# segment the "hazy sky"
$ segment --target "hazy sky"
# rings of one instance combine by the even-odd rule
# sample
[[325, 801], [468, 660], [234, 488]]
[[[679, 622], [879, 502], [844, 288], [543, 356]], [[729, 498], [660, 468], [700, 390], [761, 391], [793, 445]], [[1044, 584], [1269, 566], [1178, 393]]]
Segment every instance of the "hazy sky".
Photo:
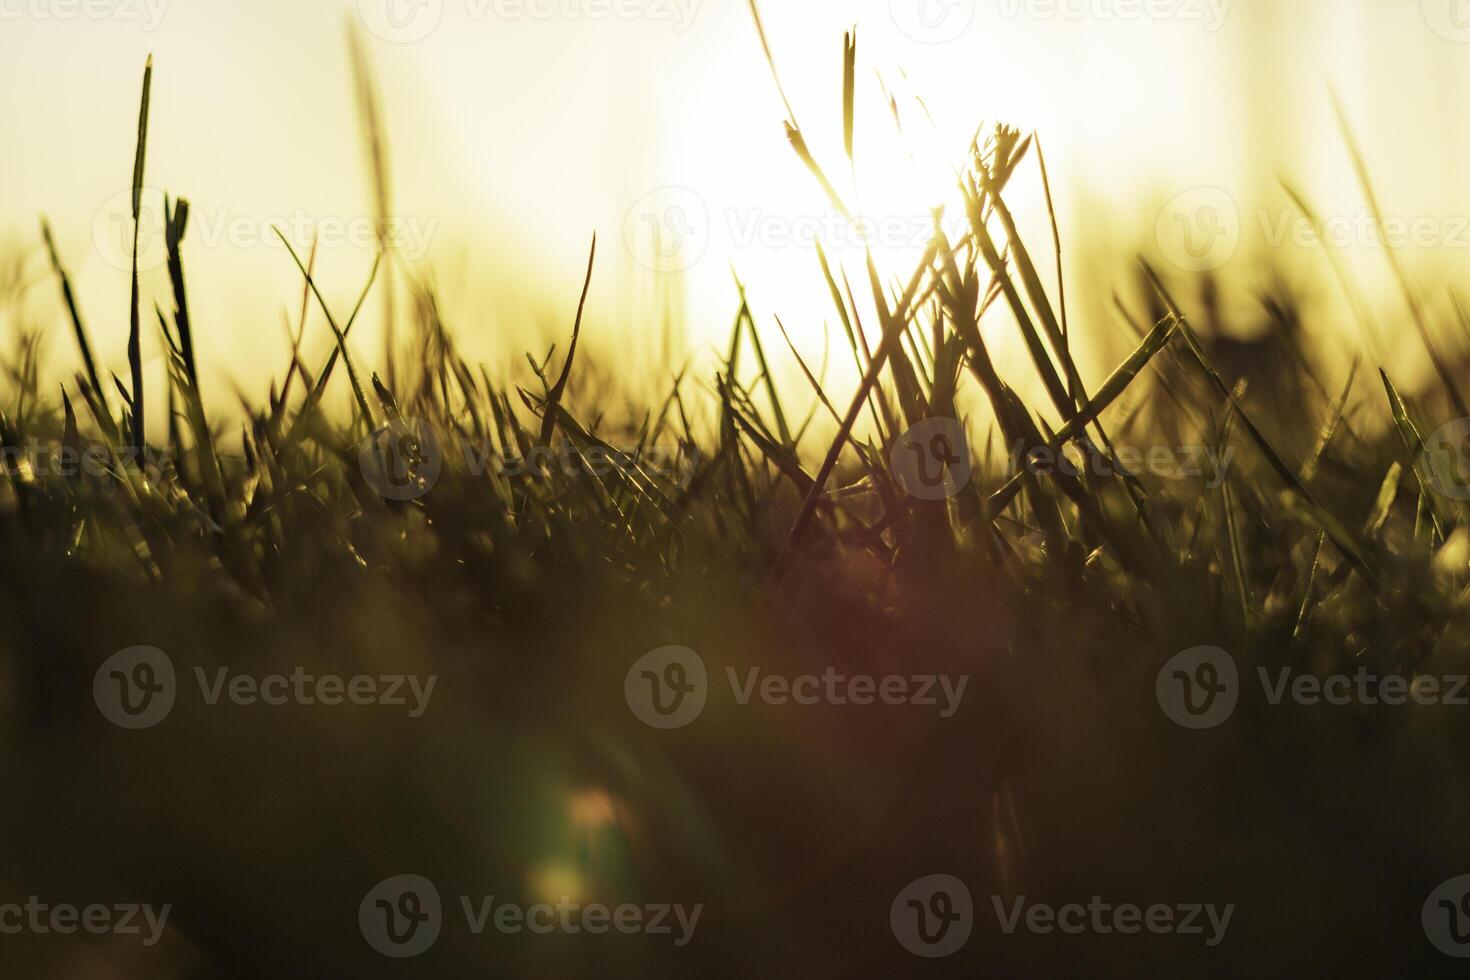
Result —
[[[849, 258], [862, 254], [856, 235], [836, 219], [784, 140], [784, 116], [744, 0], [0, 0], [0, 77], [6, 138], [0, 145], [0, 241], [32, 251], [34, 313], [54, 310], [54, 290], [37, 247], [38, 215], [49, 215], [107, 361], [121, 368], [127, 327], [126, 208], [142, 65], [156, 57], [148, 185], [189, 197], [196, 211], [185, 251], [205, 366], [253, 388], [284, 363], [284, 313], [299, 303], [300, 279], [269, 229], [279, 224], [299, 247], [322, 235], [321, 281], [344, 307], [371, 265], [371, 208], [347, 53], [347, 30], [361, 30], [384, 93], [400, 251], [421, 275], [433, 275], [468, 350], [495, 368], [568, 329], [592, 232], [602, 243], [590, 305], [589, 344], [652, 361], [656, 297], [670, 292], [674, 267], [687, 311], [685, 347], [698, 350], [725, 336], [734, 310], [733, 263], [765, 325], [777, 313], [807, 352], [820, 352], [822, 321], [832, 317], [810, 238]], [[1258, 280], [1252, 256], [1294, 234], [1276, 176], [1298, 180], [1357, 250], [1362, 205], [1327, 97], [1334, 86], [1364, 146], [1385, 206], [1428, 251], [1423, 261], [1463, 273], [1470, 231], [1454, 226], [1470, 209], [1463, 164], [1470, 141], [1470, 17], [1456, 18], [1458, 0], [857, 0], [762, 4], [773, 53], [809, 145], [865, 214], [892, 269], [918, 250], [928, 205], [948, 197], [949, 168], [984, 118], [1039, 130], [1053, 178], [1076, 300], [1084, 314], [1140, 247], [1171, 257], [1183, 232], [1212, 235], [1180, 261], [1216, 264], [1227, 247], [1226, 274]], [[841, 37], [857, 25], [859, 65], [858, 158], [855, 189], [840, 151]], [[1027, 170], [1013, 192], [1034, 250], [1050, 258], [1035, 169]], [[895, 94], [905, 134], [897, 138], [882, 87]], [[357, 342], [376, 356], [375, 316]], [[152, 269], [144, 285], [162, 298], [162, 269]], [[69, 337], [54, 330], [54, 352], [70, 354]], [[667, 254], [651, 251], [655, 227]]]

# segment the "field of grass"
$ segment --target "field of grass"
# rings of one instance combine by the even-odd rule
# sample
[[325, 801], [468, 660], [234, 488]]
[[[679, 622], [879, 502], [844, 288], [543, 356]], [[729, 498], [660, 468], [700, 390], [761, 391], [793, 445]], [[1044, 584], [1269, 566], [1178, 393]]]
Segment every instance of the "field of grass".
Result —
[[[460, 356], [431, 292], [417, 288], [396, 363], [351, 344], [352, 327], [395, 259], [386, 255], [356, 310], [328, 308], [302, 254], [302, 319], [326, 320], [337, 346], [321, 364], [296, 356], [265, 395], [228, 419], [206, 413], [188, 311], [188, 203], [172, 202], [167, 234], [172, 301], [156, 312], [133, 287], [130, 362], [118, 377], [90, 351], [87, 311], [73, 305], [66, 260], [45, 238], [72, 339], [62, 390], [41, 383], [33, 339], [20, 338], [0, 416], [0, 732], [7, 782], [0, 902], [154, 903], [171, 909], [156, 943], [125, 935], [0, 934], [5, 976], [1261, 976], [1447, 974], [1457, 963], [1432, 941], [1431, 917], [1462, 914], [1430, 893], [1470, 869], [1466, 714], [1451, 692], [1470, 665], [1465, 625], [1470, 533], [1458, 470], [1464, 381], [1443, 365], [1432, 391], [1405, 393], [1371, 363], [1330, 388], [1289, 296], [1263, 300], [1270, 339], [1241, 352], [1189, 305], [1210, 290], [1141, 262], [1118, 313], [1136, 351], [1094, 384], [1075, 366], [1051, 242], [1023, 243], [1004, 200], [1009, 180], [1041, 162], [1029, 136], [1001, 126], [977, 142], [960, 178], [969, 230], [956, 240], [937, 231], [920, 265], [901, 278], [819, 265], [862, 381], [855, 390], [781, 390], [772, 367], [793, 356], [776, 329], [738, 310], [726, 360], [712, 379], [682, 375], [645, 407], [632, 407], [608, 369], [578, 359], [581, 269], [568, 270], [568, 344], [531, 360], [533, 384], [498, 378]], [[474, 928], [466, 912], [494, 902], [701, 907], [691, 931]], [[1222, 932], [1003, 927], [1016, 903], [1089, 904], [1232, 908]], [[217, 683], [294, 674], [412, 678], [405, 703], [269, 703]], [[370, 937], [375, 919], [425, 908], [374, 889], [404, 873], [433, 881], [442, 904], [437, 941], [415, 957], [386, 956]], [[1019, 330], [1046, 401], [1026, 405], [986, 350], [981, 316]], [[911, 952], [904, 917], [933, 913], [970, 937], [942, 959]], [[1278, 678], [1368, 677], [1340, 705], [1273, 691]], [[144, 391], [141, 338], [161, 336], [169, 357], [168, 391]], [[1399, 343], [1430, 343], [1421, 305], [1408, 290], [1401, 322], [1377, 326]], [[1388, 678], [1444, 679], [1437, 697], [1366, 698]], [[761, 678], [846, 678], [804, 704]], [[820, 191], [844, 208], [793, 120], [790, 140]], [[965, 891], [903, 897], [929, 875], [953, 875]], [[146, 180], [147, 79], [134, 184]], [[956, 422], [966, 392], [982, 395], [986, 414]], [[875, 696], [888, 676], [905, 677], [910, 698]], [[346, 414], [323, 408], [339, 388], [351, 393]], [[1009, 460], [965, 446], [1013, 446]]]

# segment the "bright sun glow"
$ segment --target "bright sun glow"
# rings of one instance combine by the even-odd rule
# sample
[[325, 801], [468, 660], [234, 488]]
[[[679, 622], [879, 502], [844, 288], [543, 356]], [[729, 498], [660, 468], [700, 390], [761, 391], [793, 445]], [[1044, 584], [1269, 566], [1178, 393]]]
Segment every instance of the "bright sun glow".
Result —
[[[372, 203], [344, 44], [323, 49], [321, 37], [342, 37], [344, 22], [362, 35], [382, 90], [398, 249], [418, 276], [433, 277], [448, 312], [473, 326], [462, 341], [469, 356], [503, 366], [564, 336], [591, 233], [601, 241], [585, 343], [653, 376], [726, 343], [741, 279], [763, 332], [779, 317], [814, 370], [840, 334], [813, 247], [818, 241], [864, 301], [864, 248], [870, 244], [886, 286], [909, 275], [934, 204], [953, 204], [954, 170], [981, 123], [1003, 121], [1039, 134], [1050, 169], [1072, 307], [1108, 329], [1110, 291], [1127, 270], [1094, 262], [1102, 241], [1151, 249], [1162, 204], [1199, 188], [1219, 188], [1241, 207], [1241, 254], [1261, 251], [1270, 223], [1251, 209], [1284, 207], [1277, 176], [1309, 174], [1321, 202], [1343, 211], [1360, 206], [1327, 95], [1332, 85], [1372, 154], [1379, 189], [1397, 212], [1414, 214], [1470, 199], [1462, 170], [1423, 162], [1458, 159], [1469, 144], [1446, 97], [1405, 98], [1361, 86], [1357, 50], [1408, 92], [1452, 93], [1468, 76], [1453, 47], [1426, 29], [1416, 5], [1242, 4], [1216, 31], [1207, 21], [1022, 16], [1026, 5], [932, 4], [926, 21], [908, 0], [866, 0], [840, 5], [767, 2], [762, 9], [773, 58], [811, 150], [864, 227], [842, 220], [784, 139], [785, 114], [745, 3], [703, 3], [678, 22], [477, 17], [487, 7], [445, 1], [437, 28], [407, 43], [350, 6], [260, 0], [221, 17], [211, 8], [179, 3], [149, 32], [121, 22], [15, 23], [0, 75], [8, 90], [49, 94], [16, 102], [8, 123], [28, 148], [0, 155], [0, 218], [22, 244], [33, 248], [38, 207], [49, 217], [85, 308], [95, 311], [96, 344], [109, 362], [125, 356], [128, 279], [117, 245], [136, 120], [125, 85], [148, 52], [157, 55], [150, 200], [169, 190], [195, 205], [187, 247], [193, 293], [206, 369], [241, 385], [280, 369], [301, 283], [273, 228], [283, 225], [299, 252], [320, 234], [322, 287], [338, 307], [352, 302], [372, 260], [363, 231]], [[1008, 192], [1022, 230], [1050, 264], [1050, 233], [1033, 159]], [[841, 143], [841, 40], [855, 27], [857, 38], [856, 168], [850, 168]], [[377, 305], [364, 314], [353, 343], [375, 351], [382, 339]], [[1376, 252], [1355, 267], [1370, 285], [1384, 277]], [[145, 292], [167, 294], [159, 264], [144, 274]], [[49, 290], [36, 296], [38, 318], [58, 312]], [[852, 364], [833, 352], [830, 378], [841, 381]], [[318, 322], [307, 347], [323, 351], [331, 341]], [[293, 65], [291, 73], [261, 77], [261, 62]], [[998, 330], [998, 357], [1015, 345], [1014, 330]], [[162, 358], [149, 337], [144, 356], [161, 377]], [[67, 100], [66, 126], [50, 108], [53, 97]], [[1271, 46], [1290, 27], [1290, 57]], [[273, 29], [287, 15], [299, 30]]]

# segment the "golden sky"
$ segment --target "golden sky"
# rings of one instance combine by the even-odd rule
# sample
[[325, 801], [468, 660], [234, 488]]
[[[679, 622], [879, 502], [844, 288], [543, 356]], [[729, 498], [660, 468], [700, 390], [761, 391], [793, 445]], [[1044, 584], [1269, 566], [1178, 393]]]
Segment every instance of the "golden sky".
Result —
[[[360, 29], [384, 94], [400, 254], [442, 288], [445, 310], [469, 351], [495, 369], [568, 330], [591, 233], [600, 235], [599, 263], [589, 303], [589, 347], [653, 365], [659, 295], [681, 297], [681, 347], [694, 352], [724, 341], [734, 312], [733, 266], [765, 327], [777, 313], [815, 363], [832, 313], [811, 240], [850, 260], [862, 254], [861, 238], [835, 216], [785, 142], [784, 115], [744, 0], [0, 0], [0, 76], [6, 137], [0, 145], [0, 241], [32, 252], [35, 316], [56, 308], [38, 245], [38, 215], [48, 214], [106, 360], [120, 366], [127, 333], [126, 208], [142, 65], [151, 52], [156, 65], [147, 184], [189, 197], [195, 210], [186, 252], [203, 366], [254, 392], [285, 363], [285, 314], [299, 303], [300, 279], [269, 228], [279, 225], [300, 248], [321, 235], [320, 276], [328, 296], [345, 307], [371, 264], [371, 199], [357, 122], [345, 37]], [[879, 255], [896, 275], [919, 249], [928, 206], [948, 197], [951, 166], [983, 119], [1039, 131], [1052, 175], [1076, 314], [1115, 334], [1101, 304], [1137, 249], [1214, 266], [1249, 286], [1265, 281], [1257, 258], [1286, 256], [1325, 278], [1326, 264], [1300, 245], [1276, 177], [1291, 177], [1333, 218], [1367, 284], [1382, 274], [1380, 253], [1363, 245], [1363, 205], [1330, 105], [1334, 88], [1362, 143], [1387, 214], [1402, 219], [1415, 275], [1462, 271], [1470, 251], [1470, 184], [1463, 165], [1470, 142], [1470, 5], [1458, 0], [1359, 2], [1315, 0], [855, 0], [767, 3], [761, 9], [785, 88], [814, 152], [869, 219]], [[841, 39], [854, 24], [859, 38], [858, 160], [854, 184], [841, 154]], [[1049, 234], [1033, 168], [1014, 187], [1024, 231], [1050, 263]], [[1182, 254], [1172, 237], [1192, 230], [1224, 245]], [[375, 357], [376, 308], [355, 342]], [[884, 87], [896, 97], [904, 129], [899, 137], [884, 102]], [[152, 269], [144, 285], [162, 298], [163, 270]], [[663, 258], [651, 252], [653, 228], [665, 234]], [[54, 352], [70, 354], [68, 337], [55, 331]]]

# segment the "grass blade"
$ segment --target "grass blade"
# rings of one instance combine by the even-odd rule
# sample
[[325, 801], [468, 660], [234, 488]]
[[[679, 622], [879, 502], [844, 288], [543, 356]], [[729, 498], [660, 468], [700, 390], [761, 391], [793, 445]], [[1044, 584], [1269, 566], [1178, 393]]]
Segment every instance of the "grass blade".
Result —
[[150, 54], [145, 67], [138, 124], [136, 152], [132, 180], [131, 206], [133, 223], [130, 320], [128, 352], [132, 383], [132, 389], [129, 401], [132, 412], [130, 428], [134, 450], [141, 456], [145, 438], [145, 396], [142, 373], [139, 272], [138, 267], [142, 194], [144, 181], [153, 62]]
[[556, 409], [559, 405], [566, 389], [575, 357], [585, 305], [590, 286], [596, 251], [596, 236], [594, 232], [590, 249], [587, 269], [574, 323], [572, 335], [566, 359], [561, 373], [556, 383], [550, 390], [547, 397], [548, 410], [544, 414], [539, 440], [540, 445], [545, 446], [549, 445], [558, 417]]

